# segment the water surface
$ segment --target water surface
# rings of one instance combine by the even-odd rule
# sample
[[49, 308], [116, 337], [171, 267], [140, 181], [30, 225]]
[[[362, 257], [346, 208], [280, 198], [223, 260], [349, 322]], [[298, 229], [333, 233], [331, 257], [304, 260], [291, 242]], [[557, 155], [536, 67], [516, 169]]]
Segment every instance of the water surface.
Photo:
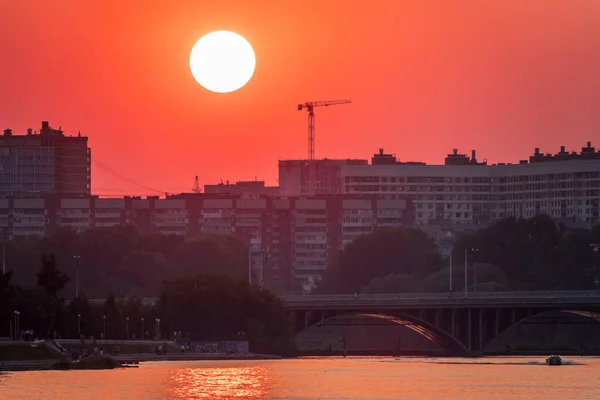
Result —
[[429, 359], [425, 358], [394, 359], [390, 358], [321, 358], [261, 361], [212, 361], [143, 363], [140, 368], [100, 371], [49, 371], [2, 373], [0, 377], [0, 399], [93, 399], [97, 400], [196, 399], [352, 399], [364, 400], [389, 399], [453, 400], [458, 399], [600, 399], [600, 358], [566, 358], [568, 365], [557, 367], [546, 366], [541, 358]]

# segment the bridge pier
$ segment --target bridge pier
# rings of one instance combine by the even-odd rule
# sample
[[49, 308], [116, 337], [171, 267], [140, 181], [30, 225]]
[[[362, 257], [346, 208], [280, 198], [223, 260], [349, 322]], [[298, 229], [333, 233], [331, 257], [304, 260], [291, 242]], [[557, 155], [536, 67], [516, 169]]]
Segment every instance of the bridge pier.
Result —
[[494, 337], [498, 337], [499, 335], [499, 318], [500, 312], [498, 309], [494, 309], [495, 315], [494, 335]]
[[479, 308], [479, 327], [478, 332], [479, 340], [479, 344], [478, 348], [481, 353], [483, 350], [483, 309], [481, 308]]
[[472, 349], [472, 322], [471, 309], [467, 307], [467, 311], [466, 309], [468, 315], [467, 322], [467, 348], [470, 352]]

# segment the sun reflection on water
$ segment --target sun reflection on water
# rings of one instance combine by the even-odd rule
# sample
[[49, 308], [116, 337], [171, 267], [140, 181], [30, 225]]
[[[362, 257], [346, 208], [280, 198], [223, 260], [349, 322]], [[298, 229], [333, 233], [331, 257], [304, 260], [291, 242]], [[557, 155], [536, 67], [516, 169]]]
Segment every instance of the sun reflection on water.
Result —
[[213, 399], [261, 399], [265, 397], [268, 380], [268, 374], [264, 367], [258, 366], [250, 367], [214, 368], [187, 368], [174, 370], [169, 380], [167, 396], [171, 398], [200, 399], [204, 398]]

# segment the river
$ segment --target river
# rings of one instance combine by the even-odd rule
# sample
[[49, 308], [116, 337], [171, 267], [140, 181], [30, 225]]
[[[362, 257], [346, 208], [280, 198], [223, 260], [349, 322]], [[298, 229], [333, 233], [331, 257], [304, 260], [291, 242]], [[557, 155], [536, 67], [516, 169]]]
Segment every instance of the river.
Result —
[[393, 399], [447, 400], [462, 399], [600, 399], [600, 358], [566, 358], [567, 365], [556, 367], [546, 366], [541, 358], [508, 358], [446, 359], [409, 358], [405, 359], [381, 358], [320, 358], [262, 361], [212, 361], [143, 363], [139, 368], [97, 371], [49, 371], [0, 373], [0, 399], [44, 399], [146, 400], [155, 399], [354, 399], [360, 400]]

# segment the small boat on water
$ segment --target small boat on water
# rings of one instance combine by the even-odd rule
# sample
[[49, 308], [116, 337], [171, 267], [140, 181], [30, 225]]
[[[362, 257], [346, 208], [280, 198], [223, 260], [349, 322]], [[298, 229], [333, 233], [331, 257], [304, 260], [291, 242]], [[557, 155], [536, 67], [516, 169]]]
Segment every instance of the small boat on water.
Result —
[[562, 365], [562, 360], [560, 356], [556, 355], [550, 355], [546, 360], [546, 364], [550, 366], [558, 366]]

